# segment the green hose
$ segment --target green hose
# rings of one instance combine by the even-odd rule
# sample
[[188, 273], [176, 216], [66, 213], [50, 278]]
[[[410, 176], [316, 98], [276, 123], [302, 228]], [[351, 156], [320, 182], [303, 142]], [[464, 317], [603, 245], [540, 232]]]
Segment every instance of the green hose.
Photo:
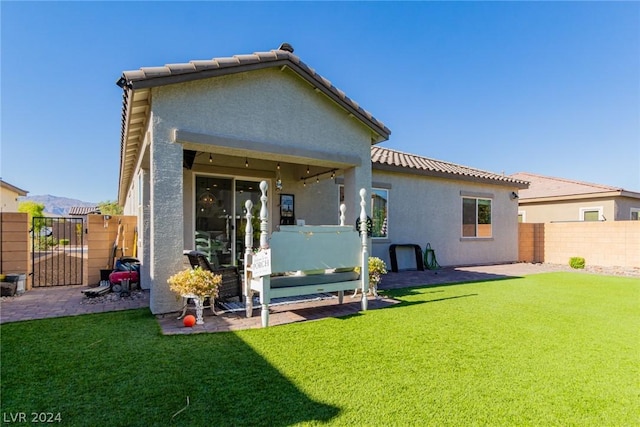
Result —
[[441, 268], [440, 267], [436, 259], [435, 251], [431, 248], [430, 243], [427, 243], [424, 253], [424, 265], [427, 269], [431, 270], [435, 270], [439, 268]]

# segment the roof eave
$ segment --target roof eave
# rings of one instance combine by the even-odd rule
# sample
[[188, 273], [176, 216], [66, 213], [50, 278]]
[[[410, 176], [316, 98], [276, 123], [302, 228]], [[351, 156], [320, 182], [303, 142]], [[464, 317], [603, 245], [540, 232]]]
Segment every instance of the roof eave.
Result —
[[395, 165], [383, 164], [385, 163], [372, 162], [372, 169], [393, 172], [440, 178], [457, 180], [476, 183], [498, 185], [513, 188], [524, 189], [528, 188], [528, 183], [520, 181], [514, 181], [497, 179], [485, 177], [480, 177], [455, 173], [413, 168]]
[[616, 197], [627, 197], [640, 199], [640, 193], [633, 192], [622, 190], [617, 190], [613, 191], [607, 191], [590, 193], [548, 196], [532, 197], [520, 196], [520, 203], [530, 203], [553, 202], [560, 202], [569, 200], [598, 199]]
[[126, 83], [124, 87], [129, 87], [134, 90], [175, 84], [204, 79], [270, 68], [286, 67], [292, 70], [315, 88], [316, 88], [372, 130], [376, 134], [372, 139], [372, 143], [378, 143], [389, 139], [391, 131], [375, 119], [366, 115], [362, 109], [356, 108], [349, 102], [339, 96], [308, 71], [306, 66], [302, 66], [288, 58], [227, 66], [219, 68], [207, 69], [163, 76], [132, 79], [127, 79], [127, 72], [123, 73], [122, 77]]

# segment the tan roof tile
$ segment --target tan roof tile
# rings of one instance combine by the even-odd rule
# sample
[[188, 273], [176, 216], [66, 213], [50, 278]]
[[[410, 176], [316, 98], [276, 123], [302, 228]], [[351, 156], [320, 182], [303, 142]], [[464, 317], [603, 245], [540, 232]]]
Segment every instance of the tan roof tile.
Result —
[[166, 67], [169, 68], [171, 74], [177, 74], [193, 72], [197, 71], [197, 70], [194, 64], [190, 62], [190, 63], [167, 64]]
[[372, 165], [374, 169], [386, 169], [399, 170], [406, 169], [408, 173], [412, 170], [417, 173], [439, 177], [487, 182], [510, 185], [520, 188], [526, 188], [528, 182], [516, 178], [464, 166], [452, 163], [407, 153], [378, 146], [373, 146], [371, 150]]
[[528, 199], [546, 197], [555, 197], [572, 196], [588, 194], [602, 193], [614, 191], [622, 191], [622, 188], [598, 184], [590, 183], [567, 179], [540, 175], [524, 172], [518, 173], [510, 175], [516, 179], [530, 181], [529, 189], [521, 191], [519, 195], [521, 200]]
[[121, 162], [119, 200], [124, 200], [125, 189], [130, 181], [134, 155], [125, 154], [125, 148], [131, 136], [132, 143], [138, 143], [139, 137], [133, 135], [128, 119], [132, 110], [131, 101], [137, 96], [148, 100], [146, 93], [152, 87], [179, 83], [193, 80], [211, 78], [227, 74], [244, 72], [262, 68], [287, 66], [291, 70], [310, 83], [318, 92], [322, 92], [330, 99], [371, 129], [372, 144], [389, 139], [391, 132], [385, 125], [353, 100], [347, 97], [344, 92], [333, 86], [329, 80], [323, 77], [293, 54], [293, 48], [285, 43], [277, 49], [266, 52], [259, 52], [205, 60], [193, 60], [187, 63], [172, 64], [156, 67], [143, 67], [137, 70], [124, 71], [116, 83], [124, 90], [123, 97], [121, 150]]
[[[296, 66], [309, 77], [310, 81], [318, 87], [322, 87], [329, 93], [336, 97], [338, 101], [342, 101], [347, 108], [354, 110], [355, 114], [360, 116], [371, 124], [381, 136], [380, 140], [388, 139], [391, 132], [384, 124], [350, 98], [341, 90], [332, 85], [330, 81], [320, 75], [289, 50], [283, 50], [283, 46], [278, 49], [267, 52], [258, 52], [250, 54], [242, 54], [229, 57], [214, 58], [210, 60], [194, 60], [187, 63], [170, 64], [156, 67], [143, 67], [138, 70], [127, 71], [123, 72], [124, 83], [125, 87], [132, 88], [157, 86], [177, 82], [172, 77], [179, 75], [186, 80], [212, 77], [206, 71], [216, 69], [232, 71], [238, 67], [255, 64], [261, 64], [268, 66], [277, 61], [287, 61]], [[293, 50], [290, 46], [284, 48]]]

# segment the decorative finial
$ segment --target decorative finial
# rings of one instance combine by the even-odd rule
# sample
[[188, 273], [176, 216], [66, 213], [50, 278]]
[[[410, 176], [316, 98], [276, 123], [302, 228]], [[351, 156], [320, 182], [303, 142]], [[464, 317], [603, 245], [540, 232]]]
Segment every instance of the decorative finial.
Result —
[[294, 52], [294, 48], [288, 43], [284, 42], [279, 46], [278, 50], [283, 50], [292, 53]]
[[260, 247], [265, 249], [269, 247], [268, 244], [268, 215], [267, 200], [268, 202], [267, 191], [268, 185], [266, 181], [261, 181], [259, 186], [262, 194], [260, 198], [261, 202], [260, 217]]

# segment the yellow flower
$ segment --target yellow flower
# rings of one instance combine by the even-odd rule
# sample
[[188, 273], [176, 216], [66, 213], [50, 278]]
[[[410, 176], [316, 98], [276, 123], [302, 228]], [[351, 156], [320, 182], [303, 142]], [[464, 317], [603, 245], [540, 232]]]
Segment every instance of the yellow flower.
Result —
[[180, 295], [192, 294], [201, 297], [210, 296], [215, 298], [218, 294], [218, 289], [222, 281], [222, 275], [217, 275], [210, 271], [204, 270], [197, 266], [195, 269], [186, 269], [170, 277], [167, 281], [170, 286], [170, 290]]
[[[369, 257], [368, 260], [369, 280], [369, 284], [378, 286], [377, 285], [381, 280], [381, 275], [387, 274], [386, 266], [385, 262], [381, 259], [377, 257]], [[360, 272], [360, 268], [356, 268], [356, 272]]]

